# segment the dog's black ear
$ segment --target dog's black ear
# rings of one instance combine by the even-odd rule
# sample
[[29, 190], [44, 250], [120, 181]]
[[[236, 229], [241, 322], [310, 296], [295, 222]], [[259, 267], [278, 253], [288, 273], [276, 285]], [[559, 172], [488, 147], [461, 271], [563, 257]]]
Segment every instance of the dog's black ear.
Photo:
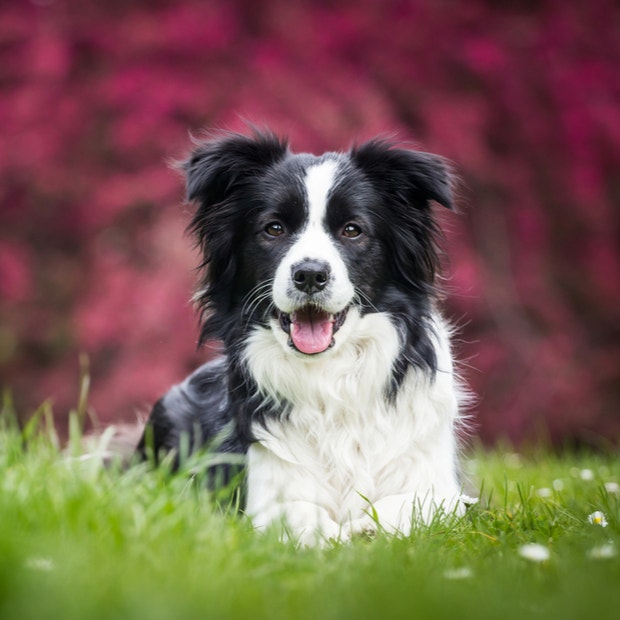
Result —
[[373, 183], [383, 194], [405, 199], [408, 203], [425, 208], [431, 200], [449, 209], [454, 208], [450, 169], [446, 161], [437, 155], [394, 147], [386, 141], [375, 139], [352, 149], [350, 154], [352, 159], [369, 177]]
[[272, 165], [286, 156], [288, 149], [287, 142], [269, 133], [254, 131], [253, 135], [228, 134], [221, 137], [199, 143], [189, 158], [182, 166], [186, 176], [187, 197], [198, 205], [188, 229], [193, 233], [203, 254], [199, 287], [195, 300], [200, 309], [202, 321], [200, 344], [211, 338], [222, 339], [231, 332], [229, 321], [243, 293], [235, 289], [236, 275], [238, 266], [239, 238], [246, 217], [246, 209], [252, 203], [242, 199], [249, 183]]
[[186, 176], [187, 196], [189, 200], [198, 200], [205, 206], [214, 205], [222, 202], [248, 179], [284, 157], [288, 151], [287, 141], [267, 132], [260, 132], [256, 130], [249, 136], [231, 133], [219, 138], [199, 143], [187, 161], [181, 164]]
[[450, 210], [454, 207], [451, 186], [451, 177], [448, 165], [442, 158], [431, 154], [398, 148], [383, 140], [373, 140], [351, 150], [350, 155], [352, 162], [362, 171], [377, 193], [381, 201], [378, 207], [382, 209], [380, 220], [389, 229], [383, 237], [389, 246], [387, 254], [393, 282], [398, 283], [399, 288], [423, 300], [433, 294], [436, 275], [440, 265], [437, 240], [440, 234], [430, 204], [434, 200]]

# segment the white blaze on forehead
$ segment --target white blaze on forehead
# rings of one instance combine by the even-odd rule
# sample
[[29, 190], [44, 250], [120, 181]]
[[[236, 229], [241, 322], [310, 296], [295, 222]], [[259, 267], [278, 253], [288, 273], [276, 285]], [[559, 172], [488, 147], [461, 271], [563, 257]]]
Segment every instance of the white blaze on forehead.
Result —
[[349, 277], [345, 264], [327, 229], [325, 219], [330, 192], [335, 184], [338, 171], [339, 162], [335, 159], [329, 159], [311, 166], [306, 170], [304, 181], [308, 210], [307, 219], [296, 239], [278, 266], [274, 279], [273, 296], [276, 307], [284, 312], [291, 312], [300, 306], [299, 293], [292, 281], [291, 275], [295, 265], [305, 260], [316, 260], [326, 264], [330, 272], [329, 283], [321, 294], [320, 302], [323, 309], [332, 314], [339, 312], [349, 305], [354, 295], [354, 289]]
[[325, 216], [329, 193], [334, 184], [338, 163], [336, 160], [326, 160], [307, 169], [305, 183], [308, 202], [309, 214], [308, 222], [310, 226], [314, 226], [321, 225]]

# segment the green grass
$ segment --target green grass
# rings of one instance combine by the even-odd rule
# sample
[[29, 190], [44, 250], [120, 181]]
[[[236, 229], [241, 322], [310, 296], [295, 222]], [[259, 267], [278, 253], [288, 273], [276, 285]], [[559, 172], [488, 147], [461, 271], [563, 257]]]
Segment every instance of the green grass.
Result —
[[[620, 482], [620, 461], [609, 455], [554, 456], [540, 452], [526, 458], [509, 453], [476, 451], [468, 462], [483, 499], [462, 519], [449, 525], [439, 523], [417, 530], [407, 539], [384, 536], [321, 549], [301, 549], [277, 541], [274, 536], [255, 534], [247, 520], [212, 500], [188, 468], [175, 475], [143, 466], [104, 468], [98, 459], [79, 460], [76, 427], [72, 449], [60, 451], [52, 433], [36, 433], [34, 423], [23, 432], [5, 421], [0, 431], [0, 618], [25, 620], [31, 618], [93, 619], [236, 618], [294, 619], [395, 618], [562, 618], [617, 618], [620, 605], [620, 496], [610, 483]], [[521, 557], [519, 548], [535, 541], [550, 551], [549, 559], [539, 563]], [[588, 523], [588, 515], [598, 510], [605, 514], [607, 526]]]

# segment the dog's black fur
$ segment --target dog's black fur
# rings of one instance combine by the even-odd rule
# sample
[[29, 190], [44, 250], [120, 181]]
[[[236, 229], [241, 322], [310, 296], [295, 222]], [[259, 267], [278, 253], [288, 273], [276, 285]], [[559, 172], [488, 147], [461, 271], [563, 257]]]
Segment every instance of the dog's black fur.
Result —
[[[248, 335], [258, 324], [266, 327], [276, 311], [269, 295], [257, 294], [257, 287], [272, 280], [275, 267], [288, 248], [288, 241], [266, 242], [261, 233], [269, 219], [281, 219], [290, 230], [299, 230], [307, 208], [300, 179], [305, 169], [322, 158], [306, 154], [291, 154], [287, 142], [268, 133], [257, 133], [251, 136], [229, 135], [199, 144], [183, 167], [186, 178], [188, 199], [198, 205], [190, 227], [203, 252], [202, 275], [196, 299], [202, 315], [201, 343], [215, 339], [224, 343], [224, 358], [204, 366], [167, 393], [154, 407], [137, 451], [142, 455], [179, 450], [184, 435], [191, 450], [215, 441], [218, 452], [244, 454], [253, 441], [252, 426], [271, 416], [286, 416], [294, 403], [266, 402], [242, 358]], [[452, 209], [450, 178], [446, 163], [436, 156], [399, 148], [375, 139], [338, 156], [342, 167], [331, 199], [328, 226], [335, 229], [354, 216], [371, 232], [359, 243], [343, 243], [341, 251], [358, 295], [355, 302], [361, 314], [372, 312], [388, 313], [403, 342], [394, 365], [386, 399], [394, 398], [407, 372], [413, 367], [432, 375], [438, 368], [429, 330], [429, 319], [436, 296], [435, 278], [439, 263], [436, 241], [437, 231], [430, 204], [432, 200]]]

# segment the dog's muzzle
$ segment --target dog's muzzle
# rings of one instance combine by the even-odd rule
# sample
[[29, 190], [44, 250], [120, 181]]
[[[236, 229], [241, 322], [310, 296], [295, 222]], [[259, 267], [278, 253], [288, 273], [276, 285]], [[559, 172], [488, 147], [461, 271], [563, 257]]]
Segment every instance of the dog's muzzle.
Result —
[[300, 352], [309, 355], [321, 353], [334, 346], [335, 342], [334, 336], [343, 324], [347, 315], [348, 307], [334, 315], [314, 306], [308, 304], [290, 313], [278, 312], [279, 323], [283, 331], [289, 335], [289, 345]]

